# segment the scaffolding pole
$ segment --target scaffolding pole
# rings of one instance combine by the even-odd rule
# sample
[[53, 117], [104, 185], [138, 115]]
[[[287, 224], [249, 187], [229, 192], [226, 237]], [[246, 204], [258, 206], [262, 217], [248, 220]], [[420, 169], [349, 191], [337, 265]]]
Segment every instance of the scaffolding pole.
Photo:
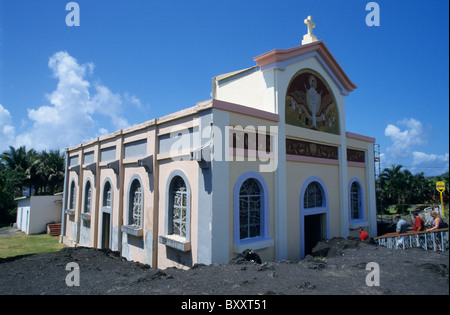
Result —
[[381, 181], [380, 177], [381, 173], [381, 157], [380, 144], [375, 143], [374, 146], [374, 157], [375, 175], [376, 181], [375, 185], [376, 189], [376, 195], [378, 195], [377, 199], [379, 199], [379, 209], [381, 217], [381, 221], [382, 219], [382, 202], [381, 185]]

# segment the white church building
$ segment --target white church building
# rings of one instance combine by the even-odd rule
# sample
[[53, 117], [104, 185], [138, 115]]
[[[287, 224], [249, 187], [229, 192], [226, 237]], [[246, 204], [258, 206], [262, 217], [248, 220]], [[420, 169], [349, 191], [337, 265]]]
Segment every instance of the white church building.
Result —
[[335, 59], [323, 41], [317, 40], [312, 31], [314, 25], [310, 17], [305, 21], [309, 29], [300, 46], [287, 49], [275, 49], [254, 58], [255, 64], [249, 68], [213, 77], [212, 98], [175, 113], [100, 137], [67, 149], [66, 179], [64, 192], [61, 242], [68, 245], [113, 249], [129, 260], [139, 261], [158, 268], [176, 267], [189, 268], [194, 264], [226, 263], [246, 249], [255, 249], [263, 261], [303, 258], [319, 240], [335, 237], [357, 236], [357, 227], [364, 227], [371, 237], [377, 236], [375, 191], [374, 138], [346, 131], [345, 99], [356, 87]]

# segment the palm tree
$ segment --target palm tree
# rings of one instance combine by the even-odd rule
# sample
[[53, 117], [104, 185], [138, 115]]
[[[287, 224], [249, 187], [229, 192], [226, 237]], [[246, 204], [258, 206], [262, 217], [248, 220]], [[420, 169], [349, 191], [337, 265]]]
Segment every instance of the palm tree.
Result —
[[50, 151], [49, 156], [50, 156], [49, 160], [50, 168], [51, 172], [49, 176], [49, 180], [51, 189], [51, 193], [63, 192], [63, 186], [65, 174], [65, 156], [63, 152], [57, 151]]
[[398, 165], [392, 164], [391, 169], [385, 168], [380, 176], [381, 184], [383, 192], [383, 198], [386, 202], [386, 204], [400, 204], [401, 198], [401, 193], [403, 178], [401, 170], [403, 167], [402, 165]]
[[39, 164], [36, 172], [39, 177], [41, 194], [53, 194], [57, 192], [61, 192], [63, 188], [64, 175], [65, 165], [65, 160], [64, 155], [58, 151], [48, 151], [50, 152], [43, 151], [40, 153]]
[[48, 152], [44, 151], [38, 153], [33, 149], [27, 151], [25, 145], [17, 149], [11, 146], [9, 150], [0, 155], [0, 161], [4, 168], [23, 175], [24, 179], [19, 186], [18, 189], [22, 189], [25, 187], [30, 188], [30, 195], [31, 193], [31, 188], [34, 188], [34, 194], [52, 194], [63, 191], [63, 186], [65, 166], [65, 161], [64, 154], [56, 150], [52, 150]]
[[411, 188], [411, 193], [408, 202], [409, 203], [413, 204], [424, 203], [428, 201], [433, 188], [431, 179], [426, 178], [423, 172], [420, 173], [415, 175], [413, 179], [412, 187]]
[[39, 162], [37, 152], [33, 149], [27, 151], [25, 146], [20, 147], [16, 150], [14, 147], [10, 146], [10, 150], [5, 152], [0, 156], [0, 160], [4, 163], [7, 169], [16, 171], [19, 173], [23, 174], [27, 177], [22, 184], [22, 186], [29, 187], [31, 192], [32, 185], [36, 171], [36, 167]]

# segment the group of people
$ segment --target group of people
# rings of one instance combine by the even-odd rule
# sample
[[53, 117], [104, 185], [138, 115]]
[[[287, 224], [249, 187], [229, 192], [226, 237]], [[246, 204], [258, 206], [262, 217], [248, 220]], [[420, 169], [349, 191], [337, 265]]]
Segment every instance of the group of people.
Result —
[[[444, 222], [437, 212], [434, 211], [430, 213], [433, 219], [433, 224], [432, 222], [433, 227], [428, 229], [425, 229], [425, 224], [423, 219], [416, 210], [415, 212], [413, 212], [414, 221], [413, 230], [416, 232], [427, 232], [443, 228], [444, 226]], [[403, 219], [401, 219], [400, 215], [396, 214], [396, 220], [398, 221], [397, 226], [397, 232], [398, 234], [405, 233], [406, 231], [406, 221]], [[403, 221], [400, 228], [403, 226], [405, 226], [404, 232], [399, 232], [399, 225], [400, 221]]]
[[[425, 223], [422, 217], [420, 216], [418, 211], [413, 212], [414, 220], [413, 230], [416, 232], [427, 232], [443, 228], [444, 226], [444, 222], [437, 212], [434, 211], [430, 214], [433, 218], [433, 224], [432, 222], [433, 227], [428, 229], [425, 228]], [[403, 234], [407, 232], [407, 224], [406, 220], [402, 218], [398, 213], [395, 217], [396, 222], [397, 220], [396, 229], [396, 234]], [[358, 227], [358, 231], [360, 234], [360, 238], [363, 242], [369, 239], [368, 233], [364, 231], [363, 227]]]
[[[433, 211], [429, 214], [433, 217], [432, 227], [427, 229], [425, 228], [425, 224], [423, 219], [417, 211], [413, 212], [414, 219], [413, 230], [416, 232], [428, 232], [439, 229], [444, 228], [444, 222], [437, 212]], [[401, 234], [406, 233], [406, 228], [407, 224], [405, 220], [401, 218], [401, 216], [397, 214], [395, 218], [397, 222], [396, 231], [397, 235], [397, 248], [403, 245], [404, 240], [405, 242], [404, 236], [400, 236]], [[435, 241], [434, 245], [436, 251], [438, 245]]]

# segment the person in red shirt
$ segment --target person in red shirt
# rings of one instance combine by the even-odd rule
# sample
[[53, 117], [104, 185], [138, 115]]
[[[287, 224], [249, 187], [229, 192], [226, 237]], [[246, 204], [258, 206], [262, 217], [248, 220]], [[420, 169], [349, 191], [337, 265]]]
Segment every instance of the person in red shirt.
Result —
[[413, 212], [414, 219], [415, 219], [413, 228], [415, 232], [424, 231], [424, 221], [421, 216], [419, 216], [417, 212]]
[[368, 233], [364, 231], [362, 227], [359, 227], [358, 230], [360, 234], [360, 238], [362, 242], [363, 240], [363, 242], [368, 239], [369, 239], [369, 237]]

